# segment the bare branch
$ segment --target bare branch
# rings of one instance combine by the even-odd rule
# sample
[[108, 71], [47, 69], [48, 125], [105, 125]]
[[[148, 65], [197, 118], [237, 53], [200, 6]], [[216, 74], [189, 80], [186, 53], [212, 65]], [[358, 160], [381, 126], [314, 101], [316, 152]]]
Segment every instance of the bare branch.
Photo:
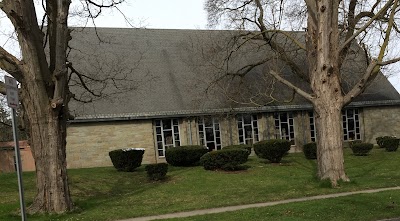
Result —
[[395, 63], [400, 61], [400, 57], [393, 59], [383, 62], [378, 62], [376, 63], [380, 66], [383, 66]]
[[5, 71], [14, 77], [19, 81], [21, 81], [23, 77], [22, 72], [20, 68], [20, 63], [21, 63], [16, 57], [9, 53], [2, 47], [0, 47], [0, 69], [1, 69]]
[[0, 121], [0, 125], [1, 124], [7, 127], [11, 127], [13, 126], [4, 122]]
[[365, 73], [356, 85], [344, 96], [343, 100], [343, 104], [345, 105], [351, 102], [352, 98], [353, 99], [364, 91], [367, 86], [369, 85], [379, 72], [379, 67], [377, 62], [376, 61], [372, 61], [369, 65]]
[[304, 75], [305, 77], [306, 75], [302, 69], [291, 59], [289, 57], [286, 53], [284, 49], [273, 40], [268, 34], [268, 32], [263, 20], [264, 16], [264, 10], [260, 1], [261, 0], [255, 0], [257, 7], [260, 12], [260, 14], [258, 17], [258, 22], [257, 24], [265, 41], [269, 44], [274, 51], [278, 53], [279, 57], [292, 68], [293, 72], [297, 74], [300, 77], [304, 79]]
[[111, 1], [112, 2], [108, 4], [104, 4], [104, 2], [100, 3], [98, 3], [92, 0], [86, 0], [87, 3], [88, 1], [88, 3], [100, 8], [110, 8], [122, 3], [123, 1], [124, 3], [124, 0], [114, 1], [115, 0]]
[[347, 38], [340, 48], [340, 52], [346, 48], [348, 44], [350, 44], [359, 34], [367, 29], [370, 25], [387, 11], [393, 2], [393, 0], [389, 0], [371, 19], [354, 33], [353, 35]]
[[391, 11], [388, 23], [388, 26], [386, 30], [384, 41], [380, 49], [380, 51], [378, 57], [378, 62], [382, 62], [383, 58], [385, 54], [386, 49], [389, 43], [390, 35], [393, 26], [395, 22], [395, 16], [396, 10], [398, 6], [398, 0], [395, 0], [394, 5], [393, 3], [392, 11]]
[[312, 0], [305, 0], [307, 6], [308, 12], [308, 13], [314, 21], [318, 21], [317, 20], [316, 14], [318, 10], [317, 11], [316, 1]]
[[6, 87], [4, 82], [0, 81], [0, 94], [6, 95]]
[[87, 86], [83, 77], [89, 78], [90, 80], [99, 81], [101, 81], [96, 79], [90, 78], [82, 74], [78, 71], [72, 66], [72, 63], [68, 63], [68, 67], [71, 71], [71, 74], [75, 74], [78, 78], [82, 87], [92, 95], [96, 97], [100, 97], [102, 96], [100, 92], [100, 94], [97, 94], [93, 91]]
[[269, 70], [269, 73], [275, 78], [279, 81], [295, 91], [297, 93], [305, 98], [311, 102], [313, 102], [314, 98], [312, 95], [304, 91], [287, 80], [281, 77], [278, 73], [273, 70]]

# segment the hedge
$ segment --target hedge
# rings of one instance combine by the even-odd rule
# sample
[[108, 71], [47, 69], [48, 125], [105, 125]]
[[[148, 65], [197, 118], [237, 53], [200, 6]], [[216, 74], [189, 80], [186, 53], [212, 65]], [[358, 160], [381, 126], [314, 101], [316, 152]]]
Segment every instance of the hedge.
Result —
[[192, 166], [197, 164], [202, 156], [208, 152], [208, 151], [207, 147], [195, 145], [188, 145], [190, 146], [186, 146], [172, 147], [166, 150], [166, 161], [170, 164], [174, 166]]
[[141, 148], [130, 148], [126, 149], [119, 149], [111, 151], [109, 153], [110, 158], [115, 168], [119, 171], [124, 171], [131, 172], [141, 165], [145, 149]]
[[289, 141], [288, 140], [278, 139], [273, 139], [269, 140], [266, 140], [258, 142], [253, 145], [256, 155], [261, 158], [266, 159], [267, 159], [273, 163], [279, 163], [284, 155], [290, 150], [291, 145]]
[[145, 166], [145, 169], [147, 173], [149, 179], [152, 180], [156, 181], [165, 179], [168, 169], [168, 164], [166, 163], [160, 163], [156, 164], [150, 164]]
[[304, 154], [307, 159], [317, 159], [317, 146], [315, 142], [310, 142], [312, 143], [308, 143], [304, 145], [303, 146], [303, 152]]
[[400, 140], [400, 139], [393, 136], [383, 136], [381, 137], [377, 137], [376, 139], [377, 143], [381, 148], [385, 148], [387, 151], [392, 152], [397, 150], [399, 146]]
[[354, 143], [351, 147], [352, 150], [354, 155], [359, 156], [364, 156], [368, 155], [368, 154], [373, 148], [373, 144], [369, 143]]
[[202, 156], [200, 162], [204, 168], [204, 169], [209, 170], [215, 170], [219, 169], [226, 170], [239, 170], [244, 168], [240, 165], [247, 162], [248, 158], [248, 151], [244, 149], [236, 148], [227, 148], [229, 149], [224, 149], [216, 151], [212, 151]]
[[241, 144], [239, 145], [231, 145], [223, 147], [223, 149], [235, 149], [239, 148], [240, 149], [245, 149], [248, 153], [249, 156], [251, 154], [252, 146], [250, 145], [245, 144]]

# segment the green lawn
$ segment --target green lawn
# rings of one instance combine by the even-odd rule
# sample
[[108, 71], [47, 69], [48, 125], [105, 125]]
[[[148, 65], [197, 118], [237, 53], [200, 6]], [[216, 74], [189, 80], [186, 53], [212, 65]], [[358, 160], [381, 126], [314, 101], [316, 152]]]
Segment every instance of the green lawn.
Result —
[[[119, 172], [112, 168], [75, 169], [69, 171], [70, 185], [73, 199], [77, 207], [76, 211], [68, 214], [47, 216], [42, 215], [28, 216], [28, 220], [113, 220], [134, 217], [208, 208], [270, 201], [307, 196], [376, 188], [397, 186], [400, 182], [400, 170], [398, 170], [400, 159], [400, 152], [387, 152], [381, 149], [374, 149], [370, 155], [365, 157], [357, 157], [352, 155], [346, 150], [345, 158], [347, 173], [352, 181], [348, 183], [341, 183], [339, 188], [332, 189], [327, 182], [321, 182], [316, 179], [316, 162], [304, 159], [303, 154], [290, 154], [285, 157], [282, 164], [269, 164], [262, 160], [252, 156], [247, 164], [250, 168], [246, 171], [240, 172], [219, 172], [207, 171], [200, 167], [189, 168], [169, 167], [168, 180], [163, 182], [148, 182], [143, 166], [133, 173]], [[21, 220], [16, 214], [19, 207], [17, 179], [15, 174], [0, 174], [0, 220]], [[34, 192], [34, 173], [24, 173], [23, 177], [25, 185], [26, 199], [28, 203], [32, 201]], [[304, 210], [319, 208], [318, 201], [310, 203], [298, 203], [289, 205], [297, 205]], [[258, 211], [262, 214], [269, 214], [268, 209], [254, 209], [249, 211]], [[345, 198], [363, 201], [362, 196]], [[286, 206], [274, 206], [279, 211], [284, 211]], [[369, 204], [365, 203], [365, 209], [372, 212], [375, 210], [368, 210]], [[358, 210], [349, 210], [353, 214], [358, 214]], [[379, 214], [375, 214], [378, 218], [384, 217]], [[389, 192], [395, 194], [400, 192], [391, 191]], [[379, 199], [380, 194], [375, 194]], [[293, 219], [287, 216], [287, 220]], [[325, 215], [322, 211], [320, 215]], [[256, 218], [252, 220], [260, 220]]]
[[400, 217], [400, 191], [383, 191], [385, 192], [370, 194], [361, 194], [350, 196], [337, 198], [286, 204], [269, 207], [248, 209], [222, 213], [175, 219], [168, 219], [168, 221], [207, 221], [211, 220], [226, 221], [260, 221], [264, 220], [285, 221], [333, 221], [343, 220], [348, 221], [374, 221], [386, 218]]

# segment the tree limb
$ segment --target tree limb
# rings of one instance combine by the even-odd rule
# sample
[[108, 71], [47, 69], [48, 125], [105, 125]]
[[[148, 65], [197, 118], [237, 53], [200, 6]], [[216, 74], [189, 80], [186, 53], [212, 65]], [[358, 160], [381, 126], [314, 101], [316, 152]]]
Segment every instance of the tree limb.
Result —
[[380, 71], [381, 66], [394, 63], [400, 60], [399, 58], [392, 59], [384, 62], [382, 61], [389, 41], [391, 31], [394, 23], [395, 13], [398, 6], [399, 0], [395, 0], [390, 15], [387, 29], [385, 31], [385, 36], [384, 41], [380, 49], [380, 52], [378, 56], [377, 60], [373, 60], [368, 66], [366, 72], [356, 85], [352, 89], [348, 94], [344, 96], [343, 103], [345, 105], [351, 102], [352, 99], [362, 93], [369, 84], [373, 81]]
[[0, 81], [0, 94], [6, 95], [6, 87], [4, 82]]
[[295, 91], [297, 93], [305, 98], [311, 102], [313, 102], [314, 98], [312, 95], [304, 91], [287, 80], [281, 77], [278, 73], [273, 70], [269, 70], [269, 73], [280, 82], [284, 84]]
[[7, 127], [11, 127], [13, 126], [4, 122], [0, 121], [0, 125], [1, 124]]
[[23, 77], [22, 72], [20, 68], [20, 63], [21, 63], [16, 57], [9, 53], [2, 47], [0, 47], [0, 69], [4, 70], [5, 71], [21, 82], [21, 81]]
[[350, 44], [361, 32], [365, 31], [367, 27], [369, 27], [372, 23], [373, 22], [389, 9], [389, 8], [393, 2], [393, 0], [390, 0], [368, 21], [365, 25], [360, 28], [351, 36], [347, 38], [345, 42], [341, 45], [339, 52], [340, 52], [346, 48], [348, 44]]
[[255, 0], [257, 7], [260, 11], [260, 13], [257, 20], [259, 21], [256, 24], [259, 28], [264, 39], [272, 49], [273, 51], [277, 52], [279, 57], [287, 64], [289, 65], [295, 74], [296, 74], [303, 79], [307, 81], [308, 80], [303, 77], [306, 76], [306, 75], [302, 69], [291, 59], [289, 57], [283, 48], [268, 35], [268, 32], [265, 24], [263, 20], [264, 18], [264, 11], [261, 3], [260, 0]]
[[315, 22], [317, 21], [317, 19], [316, 14], [318, 10], [317, 11], [316, 1], [312, 0], [305, 0], [307, 6], [308, 12], [308, 13]]

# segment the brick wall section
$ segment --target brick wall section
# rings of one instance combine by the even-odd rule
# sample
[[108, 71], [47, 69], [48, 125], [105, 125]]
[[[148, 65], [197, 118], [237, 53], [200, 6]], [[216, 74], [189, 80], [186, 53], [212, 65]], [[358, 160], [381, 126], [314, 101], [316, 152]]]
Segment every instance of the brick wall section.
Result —
[[365, 141], [376, 144], [375, 138], [379, 136], [395, 136], [400, 137], [400, 107], [384, 107], [374, 108], [364, 108], [362, 112], [362, 116], [363, 124], [362, 126], [364, 134], [363, 135]]
[[145, 151], [142, 163], [155, 163], [155, 154], [153, 128], [152, 121], [150, 120], [143, 120], [141, 121], [115, 122], [70, 124], [68, 128], [67, 145], [67, 164], [68, 168], [85, 168], [92, 167], [113, 166], [108, 155], [109, 151], [122, 148], [145, 148]]
[[[14, 159], [15, 154], [14, 147], [15, 146], [14, 142], [0, 142], [0, 173], [3, 172], [15, 172]], [[35, 164], [32, 153], [31, 149], [26, 140], [22, 141], [19, 141], [20, 152], [21, 158], [22, 167], [22, 171], [35, 171]]]

